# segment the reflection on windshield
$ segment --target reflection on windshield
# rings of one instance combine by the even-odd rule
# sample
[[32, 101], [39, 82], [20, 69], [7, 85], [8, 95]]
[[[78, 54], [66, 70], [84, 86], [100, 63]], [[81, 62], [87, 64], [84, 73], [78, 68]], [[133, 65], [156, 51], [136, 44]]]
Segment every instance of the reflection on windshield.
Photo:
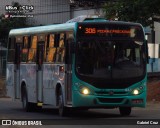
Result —
[[79, 75], [88, 77], [93, 78], [116, 79], [119, 79], [139, 77], [143, 75], [144, 71], [144, 57], [143, 53], [142, 46], [132, 41], [80, 41], [82, 42], [78, 42], [78, 48], [76, 58], [76, 70]]

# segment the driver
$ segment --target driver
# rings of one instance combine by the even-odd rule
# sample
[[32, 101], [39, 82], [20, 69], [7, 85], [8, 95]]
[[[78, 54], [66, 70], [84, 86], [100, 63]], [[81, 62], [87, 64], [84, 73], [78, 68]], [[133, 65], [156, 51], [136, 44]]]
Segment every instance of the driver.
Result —
[[118, 58], [116, 62], [117, 63], [124, 61], [129, 60], [125, 55], [125, 50], [122, 50], [118, 56]]

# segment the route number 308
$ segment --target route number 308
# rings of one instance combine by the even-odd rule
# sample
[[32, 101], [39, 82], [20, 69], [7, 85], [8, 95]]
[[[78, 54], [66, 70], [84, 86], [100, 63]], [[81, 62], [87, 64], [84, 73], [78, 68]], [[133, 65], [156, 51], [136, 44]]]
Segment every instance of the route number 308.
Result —
[[96, 28], [85, 28], [85, 33], [88, 34], [95, 34], [96, 32]]

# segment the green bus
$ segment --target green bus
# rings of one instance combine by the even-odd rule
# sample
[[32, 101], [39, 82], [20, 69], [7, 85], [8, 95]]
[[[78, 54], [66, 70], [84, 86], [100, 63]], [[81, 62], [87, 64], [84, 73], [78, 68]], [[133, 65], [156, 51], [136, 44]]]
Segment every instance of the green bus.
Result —
[[109, 21], [101, 19], [87, 19], [82, 22], [77, 22], [60, 24], [43, 26], [18, 29], [14, 29], [10, 31], [9, 36], [7, 62], [7, 78], [6, 76], [7, 84], [7, 94], [14, 99], [18, 99], [22, 101], [22, 105], [25, 110], [28, 111], [41, 108], [46, 105], [51, 105], [55, 108], [58, 108], [61, 116], [65, 115], [68, 111], [67, 109], [78, 108], [82, 109], [99, 108], [119, 108], [121, 115], [125, 116], [130, 115], [132, 107], [145, 107], [146, 103], [146, 88], [147, 80], [146, 67], [148, 59], [147, 49], [147, 45], [143, 28], [140, 24], [127, 22], [113, 21]]

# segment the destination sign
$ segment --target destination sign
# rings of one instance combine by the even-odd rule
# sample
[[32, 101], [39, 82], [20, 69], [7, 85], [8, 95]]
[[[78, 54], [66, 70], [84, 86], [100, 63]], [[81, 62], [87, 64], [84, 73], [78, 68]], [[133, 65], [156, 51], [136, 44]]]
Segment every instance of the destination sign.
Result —
[[103, 29], [89, 28], [85, 28], [85, 34], [91, 34], [102, 33], [102, 34], [104, 33], [108, 34], [106, 33], [110, 33], [123, 34], [131, 34], [131, 30], [120, 30], [116, 29], [118, 30], [113, 29], [109, 30]]
[[91, 24], [87, 23], [86, 24], [80, 23], [82, 24], [79, 24], [77, 33], [77, 37], [79, 38], [83, 37], [84, 38], [91, 37], [96, 38], [94, 37], [99, 37], [116, 38], [127, 38], [138, 39], [143, 40], [144, 38], [143, 30], [141, 26], [137, 25], [121, 24], [102, 24], [102, 23], [100, 24], [96, 23], [98, 24], [89, 23]]

